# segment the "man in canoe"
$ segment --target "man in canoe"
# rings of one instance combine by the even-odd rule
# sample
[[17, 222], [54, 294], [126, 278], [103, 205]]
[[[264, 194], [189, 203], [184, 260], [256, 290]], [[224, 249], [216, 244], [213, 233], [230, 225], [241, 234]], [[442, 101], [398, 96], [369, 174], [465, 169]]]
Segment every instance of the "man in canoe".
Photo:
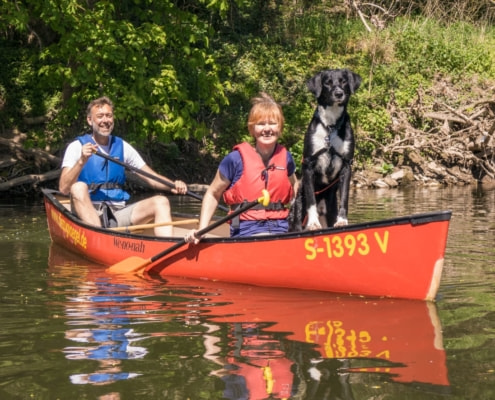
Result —
[[277, 142], [283, 131], [284, 118], [281, 106], [265, 92], [252, 99], [252, 107], [249, 114], [247, 124], [249, 133], [255, 140], [254, 146], [246, 142], [236, 145], [233, 151], [226, 156], [220, 163], [216, 174], [203, 199], [200, 218], [199, 229], [189, 231], [185, 237], [185, 242], [198, 244], [200, 238], [196, 237], [197, 232], [208, 225], [217, 207], [222, 196], [226, 204], [233, 210], [242, 205], [244, 201], [251, 201], [259, 196], [264, 189], [268, 190], [270, 197], [270, 203], [266, 208], [260, 204], [241, 214], [239, 219], [235, 218], [231, 223], [230, 233], [232, 237], [283, 233], [288, 231], [288, 206], [293, 198], [297, 183], [294, 160], [289, 151]]
[[[68, 145], [64, 155], [59, 185], [60, 192], [70, 196], [72, 210], [82, 221], [95, 226], [106, 226], [109, 215], [115, 219], [117, 226], [127, 226], [152, 222], [156, 224], [164, 224], [172, 221], [170, 203], [166, 196], [158, 195], [127, 205], [130, 196], [123, 188], [126, 179], [123, 163], [143, 171], [143, 179], [154, 189], [170, 191], [175, 194], [184, 194], [188, 191], [186, 184], [179, 180], [173, 181], [153, 171], [131, 145], [119, 137], [112, 135], [114, 124], [113, 103], [108, 97], [101, 97], [90, 102], [87, 108], [87, 121], [92, 131], [81, 136]], [[172, 228], [169, 224], [154, 227], [156, 236], [171, 236]], [[108, 156], [118, 159], [119, 163], [109, 161]], [[170, 186], [167, 186], [159, 180], [170, 182]], [[157, 176], [156, 181], [150, 176]], [[99, 156], [97, 152], [108, 157]]]

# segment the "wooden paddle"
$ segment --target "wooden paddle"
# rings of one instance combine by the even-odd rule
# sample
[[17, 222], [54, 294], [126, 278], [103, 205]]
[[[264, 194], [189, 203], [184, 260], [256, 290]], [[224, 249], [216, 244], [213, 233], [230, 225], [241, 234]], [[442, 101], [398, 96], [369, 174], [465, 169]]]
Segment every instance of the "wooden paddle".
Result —
[[[174, 184], [157, 176], [130, 165], [110, 156], [99, 151], [93, 152], [98, 156], [113, 162], [126, 168], [129, 170], [147, 177], [172, 188], [176, 188]], [[187, 195], [201, 201], [203, 200], [203, 197], [195, 193], [188, 190], [185, 195]], [[219, 204], [217, 208], [228, 213], [229, 209]]]
[[[182, 240], [168, 248], [148, 259], [144, 259], [137, 256], [132, 256], [111, 266], [105, 270], [109, 273], [118, 274], [138, 273], [147, 266], [162, 258], [188, 243], [183, 238]], [[266, 207], [270, 201], [270, 197], [267, 190], [263, 190], [263, 196], [251, 202], [249, 202], [226, 216], [218, 220], [197, 232], [198, 237], [203, 235], [228, 221], [238, 215], [244, 212], [258, 204], [261, 204]]]
[[141, 230], [150, 229], [155, 227], [166, 226], [174, 226], [190, 224], [195, 224], [199, 223], [199, 219], [185, 219], [183, 220], [173, 221], [157, 223], [153, 223], [137, 225], [123, 226], [120, 227], [108, 228], [113, 231], [128, 232], [132, 232], [137, 230]]

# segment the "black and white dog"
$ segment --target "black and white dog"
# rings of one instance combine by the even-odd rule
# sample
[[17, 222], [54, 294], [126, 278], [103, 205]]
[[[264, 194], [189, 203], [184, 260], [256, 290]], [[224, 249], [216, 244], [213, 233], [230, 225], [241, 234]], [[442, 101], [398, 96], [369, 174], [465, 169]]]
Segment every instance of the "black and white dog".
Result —
[[[302, 173], [300, 185], [289, 217], [290, 231], [301, 231], [304, 227], [309, 230], [321, 229], [323, 227], [342, 226], [347, 225], [348, 201], [351, 176], [351, 166], [354, 154], [355, 142], [347, 107], [350, 96], [360, 87], [361, 77], [347, 69], [323, 70], [307, 82], [307, 86], [317, 99], [317, 106], [304, 138]], [[338, 202], [337, 192], [340, 192], [340, 202]]]

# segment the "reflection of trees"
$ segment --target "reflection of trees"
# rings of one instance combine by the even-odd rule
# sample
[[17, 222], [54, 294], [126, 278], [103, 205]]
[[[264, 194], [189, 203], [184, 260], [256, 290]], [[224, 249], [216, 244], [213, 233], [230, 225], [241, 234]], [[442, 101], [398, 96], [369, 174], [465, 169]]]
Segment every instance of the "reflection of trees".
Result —
[[39, 203], [33, 204], [32, 199], [20, 198], [0, 199], [0, 254], [4, 255], [8, 255], [8, 261], [14, 265], [24, 265], [33, 263], [33, 260], [45, 259], [46, 255], [46, 245], [49, 239], [46, 234], [46, 219], [43, 213], [44, 209], [43, 205]]

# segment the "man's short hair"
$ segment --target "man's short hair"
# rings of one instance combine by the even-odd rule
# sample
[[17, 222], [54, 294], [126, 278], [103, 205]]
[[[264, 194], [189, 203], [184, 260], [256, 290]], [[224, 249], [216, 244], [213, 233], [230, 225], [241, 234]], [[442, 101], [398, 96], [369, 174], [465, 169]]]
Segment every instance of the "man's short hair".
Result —
[[112, 109], [113, 111], [114, 106], [112, 101], [108, 98], [108, 97], [105, 96], [98, 98], [90, 102], [87, 107], [87, 116], [90, 116], [92, 108], [96, 106], [100, 107], [104, 105], [109, 105]]

